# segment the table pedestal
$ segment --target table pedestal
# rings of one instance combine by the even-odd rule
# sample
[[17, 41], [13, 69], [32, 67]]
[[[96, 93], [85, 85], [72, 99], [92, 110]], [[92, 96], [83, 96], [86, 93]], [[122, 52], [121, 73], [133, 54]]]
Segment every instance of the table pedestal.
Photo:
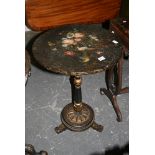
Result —
[[116, 97], [118, 96], [116, 95], [127, 93], [129, 92], [129, 88], [128, 87], [122, 88], [122, 69], [123, 57], [123, 53], [122, 51], [122, 55], [118, 63], [114, 66], [109, 69], [105, 72], [105, 78], [107, 89], [103, 88], [100, 89], [101, 96], [105, 94], [110, 100], [112, 104], [114, 109], [117, 116], [117, 121], [120, 122], [122, 121], [122, 115], [118, 105]]
[[93, 109], [88, 105], [83, 102], [82, 103], [82, 99], [81, 86], [82, 80], [80, 75], [74, 75], [76, 76], [71, 76], [70, 79], [72, 91], [72, 103], [69, 104], [65, 106], [61, 113], [61, 118], [62, 124], [55, 128], [55, 132], [60, 133], [67, 129], [74, 131], [83, 131], [91, 127], [96, 130], [100, 132], [103, 130], [103, 126], [102, 125], [98, 125], [94, 120], [95, 118]]

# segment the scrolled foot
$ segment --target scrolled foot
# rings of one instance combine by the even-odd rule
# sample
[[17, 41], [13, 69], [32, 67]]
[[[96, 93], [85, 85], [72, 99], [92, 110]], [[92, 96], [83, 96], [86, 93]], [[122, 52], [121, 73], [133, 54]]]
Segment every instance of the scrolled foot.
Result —
[[98, 124], [94, 121], [91, 127], [95, 130], [99, 132], [102, 132], [104, 127], [103, 126]]
[[56, 133], [58, 134], [66, 130], [67, 128], [63, 125], [65, 124], [60, 124], [59, 126], [55, 128]]

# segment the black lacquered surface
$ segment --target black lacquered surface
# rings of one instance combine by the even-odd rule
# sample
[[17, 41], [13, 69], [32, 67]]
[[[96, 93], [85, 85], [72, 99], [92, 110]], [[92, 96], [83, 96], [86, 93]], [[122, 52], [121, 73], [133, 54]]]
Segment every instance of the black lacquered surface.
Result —
[[[121, 55], [121, 47], [119, 43], [113, 43], [114, 38], [111, 33], [101, 27], [101, 26], [93, 24], [95, 25], [73, 25], [55, 28], [44, 33], [37, 38], [33, 45], [33, 54], [37, 62], [45, 68], [50, 71], [63, 74], [70, 75], [75, 75], [76, 73], [83, 74], [88, 74], [95, 73], [103, 71], [107, 69], [116, 63], [117, 63]], [[104, 59], [100, 61], [99, 58]]]

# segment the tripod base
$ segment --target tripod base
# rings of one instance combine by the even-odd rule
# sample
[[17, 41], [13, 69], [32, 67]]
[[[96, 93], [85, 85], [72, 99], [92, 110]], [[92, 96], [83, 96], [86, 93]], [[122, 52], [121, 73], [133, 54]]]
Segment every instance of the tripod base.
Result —
[[61, 114], [61, 118], [62, 124], [55, 128], [55, 131], [58, 133], [60, 133], [67, 129], [71, 130], [72, 131], [76, 131], [78, 132], [83, 131], [91, 127], [96, 130], [100, 132], [103, 130], [103, 126], [102, 125], [98, 125], [94, 120], [94, 112], [92, 108], [86, 104], [84, 103], [82, 103], [82, 110], [79, 112], [78, 112], [74, 110], [74, 106], [71, 102], [70, 104], [66, 105], [62, 111]]

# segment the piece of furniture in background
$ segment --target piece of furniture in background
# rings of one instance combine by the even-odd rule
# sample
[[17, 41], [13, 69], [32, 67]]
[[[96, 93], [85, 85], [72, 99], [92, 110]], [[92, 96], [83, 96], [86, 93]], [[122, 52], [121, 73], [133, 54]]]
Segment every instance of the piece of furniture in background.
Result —
[[117, 121], [120, 122], [122, 121], [122, 114], [119, 108], [119, 106], [117, 102], [117, 95], [121, 94], [128, 93], [128, 87], [122, 88], [122, 63], [123, 55], [123, 51], [121, 51], [121, 57], [116, 65], [107, 70], [106, 70], [105, 74], [105, 78], [107, 89], [103, 88], [100, 88], [100, 91], [101, 95], [106, 95], [110, 100], [112, 104], [114, 109], [117, 116]]
[[121, 5], [119, 16], [119, 17], [123, 18], [127, 20], [129, 20], [129, 0], [122, 0]]
[[[106, 90], [102, 88], [100, 89], [100, 93], [103, 94], [105, 93], [114, 104], [116, 104], [115, 108], [114, 106], [115, 111], [119, 111], [119, 107], [117, 107], [117, 100], [116, 99], [117, 95], [127, 93], [129, 92], [129, 87], [122, 88], [122, 73], [124, 57], [127, 58], [128, 58], [129, 54], [129, 0], [122, 0], [121, 5], [119, 16], [118, 18], [112, 19], [109, 25], [110, 31], [112, 31], [115, 36], [116, 36], [117, 40], [123, 44], [122, 51], [122, 57], [119, 62], [114, 68], [113, 71], [110, 70], [106, 72], [105, 78], [107, 79], [106, 81], [107, 89], [108, 90]], [[118, 119], [118, 121], [122, 121], [122, 119]], [[117, 112], [116, 114], [118, 115], [119, 113]]]
[[119, 16], [119, 17], [116, 18], [111, 21], [111, 26], [109, 27], [115, 31], [117, 36], [120, 38], [123, 43], [125, 47], [125, 54], [128, 55], [129, 53], [128, 54], [129, 50], [129, 0], [122, 0], [121, 5]]
[[103, 22], [103, 27], [110, 30], [119, 42], [121, 42], [123, 47], [122, 48], [122, 54], [121, 59], [120, 59], [118, 64], [112, 69], [106, 71], [105, 76], [106, 81], [107, 89], [101, 88], [100, 91], [101, 95], [107, 95], [107, 96], [115, 106], [114, 107], [115, 113], [116, 111], [117, 119], [118, 121], [122, 121], [122, 115], [116, 100], [117, 95], [127, 93], [129, 92], [129, 87], [122, 88], [122, 74], [123, 64], [124, 58], [128, 58], [129, 54], [129, 0], [122, 0], [121, 5], [119, 16], [119, 17], [116, 18], [111, 20], [104, 23]]
[[127, 93], [129, 92], [129, 88], [128, 87], [122, 88], [122, 67], [124, 59], [124, 56], [126, 59], [129, 55], [129, 21], [128, 19], [120, 18], [116, 18], [111, 21], [110, 30], [113, 31], [115, 36], [122, 42], [123, 48], [122, 58], [120, 64], [121, 65], [118, 65], [116, 69], [120, 78], [120, 82], [117, 89], [118, 90], [117, 94]]
[[119, 109], [119, 107], [116, 99], [117, 95], [127, 93], [129, 92], [129, 88], [128, 87], [122, 88], [122, 70], [124, 57], [128, 56], [129, 52], [129, 21], [122, 18], [116, 18], [112, 20], [111, 21], [110, 26], [110, 30], [113, 34], [122, 44], [122, 53], [121, 58], [118, 63], [117, 65], [116, 65], [112, 68], [106, 71], [105, 76], [106, 81], [107, 89], [103, 88], [100, 89], [100, 93], [103, 95], [105, 94], [110, 99], [114, 106], [114, 109], [117, 115], [117, 119], [119, 122], [122, 121], [122, 115]]
[[26, 23], [28, 27], [35, 31], [39, 31], [51, 29], [51, 28], [68, 24], [78, 24], [101, 23], [108, 20], [112, 19], [118, 15], [120, 10], [121, 0], [87, 0], [83, 1], [79, 0], [55, 0], [53, 1], [49, 0], [27, 0], [25, 10], [26, 8]]
[[[51, 0], [38, 0], [30, 1], [32, 0], [27, 0], [26, 3], [26, 22], [27, 26], [33, 30], [38, 31], [43, 30], [47, 30], [60, 26], [64, 25], [77, 24], [81, 24], [102, 23], [109, 20], [110, 20], [117, 16], [119, 13], [120, 8], [121, 0], [87, 0], [83, 1], [79, 0], [64, 0], [60, 1], [56, 0], [52, 2]], [[118, 104], [114, 102], [112, 102], [113, 105], [116, 113], [118, 117], [118, 120], [122, 120], [121, 112], [120, 112]], [[52, 66], [46, 66], [46, 69], [51, 70]], [[114, 67], [112, 67], [112, 71], [114, 72]], [[46, 59], [42, 60], [46, 63]], [[107, 82], [110, 78], [106, 78]], [[43, 64], [43, 62], [42, 61], [39, 63]], [[73, 106], [77, 106], [79, 105], [75, 105]], [[93, 29], [92, 32], [93, 34]]]

